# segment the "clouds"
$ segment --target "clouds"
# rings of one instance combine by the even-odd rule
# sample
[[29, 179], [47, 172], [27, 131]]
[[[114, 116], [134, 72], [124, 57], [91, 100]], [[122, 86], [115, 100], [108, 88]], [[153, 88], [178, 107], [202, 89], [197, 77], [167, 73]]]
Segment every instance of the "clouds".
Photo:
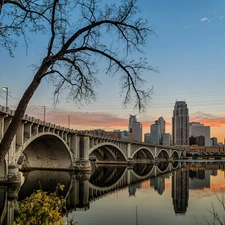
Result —
[[[225, 18], [225, 13], [223, 13], [223, 14], [219, 16], [220, 15], [216, 15], [215, 14], [214, 19], [219, 20], [221, 20]], [[208, 18], [208, 17], [204, 17], [199, 20], [202, 22], [210, 22], [213, 20]]]
[[225, 117], [223, 117], [216, 115], [204, 113], [200, 111], [197, 112], [191, 115], [191, 121], [195, 122], [199, 122], [207, 126], [216, 127], [221, 127], [225, 126]]
[[[67, 127], [70, 119], [70, 127], [75, 129], [79, 129], [83, 130], [88, 129], [105, 129], [112, 130], [116, 129], [127, 130], [129, 121], [129, 115], [127, 115], [127, 119], [114, 114], [105, 112], [104, 113], [100, 112], [78, 112], [68, 111], [57, 109], [53, 109], [46, 108], [46, 121], [59, 125]], [[225, 127], [225, 117], [220, 116], [199, 111], [198, 111], [190, 115], [190, 122], [200, 122], [206, 126], [217, 127]], [[43, 109], [39, 106], [30, 106], [26, 113], [30, 116], [43, 120]], [[144, 128], [150, 129], [151, 124], [154, 124], [154, 121], [144, 121], [137, 118], [140, 123], [141, 121], [143, 129]], [[166, 127], [172, 127], [171, 121], [166, 121]], [[69, 120], [68, 118], [69, 115]]]
[[[46, 121], [52, 123], [63, 126], [67, 127], [69, 122], [70, 123], [70, 127], [74, 129], [83, 129], [81, 130], [90, 129], [107, 129], [107, 128], [111, 130], [116, 129], [118, 129], [118, 127], [123, 127], [127, 129], [128, 125], [129, 114], [127, 119], [122, 118], [116, 115], [110, 113], [92, 112], [75, 112], [56, 109], [53, 110], [46, 107]], [[27, 111], [26, 113], [30, 116], [43, 120], [43, 109], [39, 106], [30, 106]]]
[[199, 20], [202, 22], [210, 22], [212, 21], [208, 18], [206, 17], [204, 17]]

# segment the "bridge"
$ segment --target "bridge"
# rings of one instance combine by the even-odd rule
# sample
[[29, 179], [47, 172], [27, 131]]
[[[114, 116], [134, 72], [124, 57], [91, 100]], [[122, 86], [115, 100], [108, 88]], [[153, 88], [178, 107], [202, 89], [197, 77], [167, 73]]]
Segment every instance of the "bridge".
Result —
[[[5, 163], [0, 166], [0, 180], [11, 179], [15, 173], [15, 165], [19, 165], [21, 168], [69, 170], [90, 170], [90, 155], [94, 156], [98, 164], [99, 163], [105, 163], [130, 164], [143, 162], [146, 163], [162, 161], [172, 161], [185, 156], [185, 151], [181, 149], [176, 149], [169, 146], [156, 146], [144, 143], [133, 142], [99, 136], [94, 135], [87, 131], [80, 131], [63, 127], [58, 125], [43, 121], [27, 115], [24, 115], [23, 119], [12, 142], [9, 152], [5, 159]], [[0, 105], [0, 140], [1, 140], [14, 115], [15, 111]]]

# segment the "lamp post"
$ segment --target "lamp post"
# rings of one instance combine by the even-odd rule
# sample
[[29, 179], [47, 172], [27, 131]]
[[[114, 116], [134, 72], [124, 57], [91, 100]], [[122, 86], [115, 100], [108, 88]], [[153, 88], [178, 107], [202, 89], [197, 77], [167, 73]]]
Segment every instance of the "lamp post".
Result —
[[41, 107], [44, 109], [44, 123], [45, 121], [46, 111], [46, 107], [44, 106]]
[[68, 128], [70, 128], [70, 116], [68, 116]]
[[4, 87], [2, 88], [5, 92], [6, 90], [6, 108], [8, 108], [8, 87]]

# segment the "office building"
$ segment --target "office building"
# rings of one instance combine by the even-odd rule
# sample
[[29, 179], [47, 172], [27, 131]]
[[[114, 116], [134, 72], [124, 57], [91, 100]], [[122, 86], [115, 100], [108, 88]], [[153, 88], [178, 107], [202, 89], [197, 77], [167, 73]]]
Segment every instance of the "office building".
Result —
[[169, 133], [165, 133], [161, 135], [162, 139], [162, 145], [165, 146], [170, 146], [171, 144], [171, 134]]
[[176, 145], [189, 145], [189, 114], [186, 102], [184, 101], [176, 101], [173, 112], [172, 123], [172, 134], [173, 144]]
[[129, 119], [128, 132], [132, 132], [132, 124], [135, 122], [137, 122], [136, 115], [130, 115]]
[[159, 117], [159, 119], [155, 121], [155, 124], [153, 124], [150, 126], [151, 140], [151, 144], [163, 145], [163, 136], [165, 133], [165, 119], [164, 121], [163, 117]]
[[149, 133], [145, 133], [144, 136], [144, 142], [150, 144], [151, 138], [151, 134]]
[[194, 136], [189, 137], [189, 145], [195, 145], [202, 146], [206, 146], [205, 143], [205, 137], [201, 135], [201, 136], [194, 137]]
[[124, 140], [129, 140], [129, 132], [125, 130], [123, 131], [121, 131], [121, 139]]
[[[198, 122], [192, 122], [190, 123], [189, 124], [189, 137], [193, 137], [192, 136], [197, 139], [196, 140], [196, 142], [198, 138], [199, 139], [201, 143], [202, 143], [201, 138], [199, 137], [203, 136], [205, 138], [205, 142], [204, 145], [206, 146], [210, 146], [210, 126], [203, 126], [205, 125]], [[203, 146], [201, 145], [203, 144], [200, 144], [199, 145]], [[199, 143], [195, 143], [197, 144]]]
[[151, 144], [154, 144], [159, 145], [160, 143], [160, 127], [158, 121], [159, 120], [156, 120], [154, 125], [153, 123], [150, 128], [151, 136]]
[[211, 139], [210, 137], [210, 146], [217, 146], [218, 144], [217, 138], [216, 137], [212, 137]]
[[158, 122], [161, 136], [163, 134], [165, 134], [165, 121], [163, 117], [159, 117]]
[[133, 122], [132, 125], [132, 141], [142, 142], [142, 124], [139, 122]]

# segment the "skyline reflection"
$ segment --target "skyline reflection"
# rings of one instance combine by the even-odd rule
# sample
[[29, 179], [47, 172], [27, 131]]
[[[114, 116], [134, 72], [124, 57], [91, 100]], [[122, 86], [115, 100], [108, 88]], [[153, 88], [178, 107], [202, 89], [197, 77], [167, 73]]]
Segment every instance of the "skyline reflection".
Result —
[[[67, 201], [67, 207], [70, 213], [78, 211], [92, 211], [93, 204], [99, 204], [100, 200], [106, 199], [115, 194], [118, 202], [128, 197], [137, 200], [141, 194], [150, 193], [146, 196], [158, 199], [157, 194], [162, 199], [169, 199], [173, 206], [166, 209], [178, 215], [186, 215], [191, 209], [193, 200], [189, 195], [195, 195], [202, 198], [199, 194], [207, 196], [215, 196], [215, 191], [223, 192], [223, 187], [225, 187], [225, 178], [224, 174], [225, 163], [188, 163], [185, 165], [180, 165], [178, 169], [173, 169], [170, 165], [165, 166], [159, 165], [160, 168], [164, 168], [166, 170], [160, 174], [157, 165], [146, 166], [142, 165], [135, 168], [118, 167], [110, 166], [111, 167], [98, 166], [92, 167], [92, 174], [73, 174], [68, 172], [50, 171], [34, 171], [23, 174], [24, 178], [24, 182], [21, 187], [9, 188], [11, 187], [1, 186], [1, 203], [0, 207], [1, 213], [1, 225], [10, 225], [14, 218], [15, 213], [18, 213], [17, 204], [17, 200], [22, 200], [36, 189], [40, 189], [40, 183], [44, 191], [51, 191], [55, 187], [57, 183], [61, 183], [65, 184], [65, 189], [62, 193], [65, 197]], [[160, 202], [155, 202], [157, 209], [157, 204], [162, 204], [161, 199]], [[169, 172], [168, 168], [172, 168]], [[10, 216], [6, 215], [10, 212]], [[14, 206], [14, 213], [12, 211]], [[191, 203], [189, 206], [189, 200]]]

